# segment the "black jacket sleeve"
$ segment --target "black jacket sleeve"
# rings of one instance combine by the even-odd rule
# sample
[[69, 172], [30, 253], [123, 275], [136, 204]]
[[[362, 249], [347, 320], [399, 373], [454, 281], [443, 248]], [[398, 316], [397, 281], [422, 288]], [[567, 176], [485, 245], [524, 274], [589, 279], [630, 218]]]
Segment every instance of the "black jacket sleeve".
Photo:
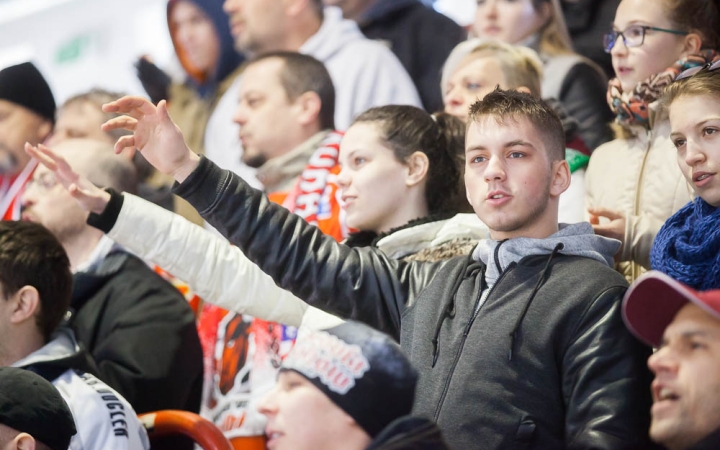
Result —
[[646, 438], [649, 427], [649, 413], [652, 401], [649, 388], [652, 378], [646, 364], [652, 350], [640, 342], [625, 328], [621, 315], [622, 298], [626, 289], [622, 287], [613, 287], [600, 294], [586, 309], [576, 324], [575, 330], [571, 330], [569, 345], [562, 361], [562, 391], [567, 406], [566, 421], [566, 441], [568, 449], [622, 449], [653, 448]]
[[220, 169], [208, 159], [202, 158], [199, 167], [181, 184], [174, 187], [175, 193], [184, 198], [211, 224], [241, 250], [280, 286], [312, 305], [335, 315], [364, 322], [397, 338], [399, 334], [400, 318], [405, 308], [429, 279], [438, 264], [428, 263], [407, 263], [393, 260], [375, 248], [353, 248], [340, 244], [286, 209], [269, 201], [261, 192], [252, 188], [234, 173]]

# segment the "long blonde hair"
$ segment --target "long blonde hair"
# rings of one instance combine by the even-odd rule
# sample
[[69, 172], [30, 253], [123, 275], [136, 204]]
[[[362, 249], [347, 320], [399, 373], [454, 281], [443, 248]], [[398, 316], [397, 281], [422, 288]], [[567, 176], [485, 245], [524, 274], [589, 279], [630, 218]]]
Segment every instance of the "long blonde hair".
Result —
[[550, 18], [546, 24], [540, 28], [539, 33], [540, 40], [539, 43], [539, 52], [547, 54], [554, 55], [574, 53], [573, 47], [562, 9], [559, 0], [531, 0], [535, 11], [539, 11], [543, 3], [550, 2], [551, 13]]

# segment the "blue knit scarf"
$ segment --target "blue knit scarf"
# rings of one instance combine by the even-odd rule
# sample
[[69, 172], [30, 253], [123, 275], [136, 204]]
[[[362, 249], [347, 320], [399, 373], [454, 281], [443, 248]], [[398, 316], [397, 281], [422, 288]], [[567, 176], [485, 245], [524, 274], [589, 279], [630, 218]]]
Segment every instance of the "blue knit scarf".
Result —
[[665, 223], [656, 237], [651, 252], [651, 265], [653, 269], [658, 270], [696, 290], [720, 289], [720, 208], [713, 207], [699, 197], [682, 208]]

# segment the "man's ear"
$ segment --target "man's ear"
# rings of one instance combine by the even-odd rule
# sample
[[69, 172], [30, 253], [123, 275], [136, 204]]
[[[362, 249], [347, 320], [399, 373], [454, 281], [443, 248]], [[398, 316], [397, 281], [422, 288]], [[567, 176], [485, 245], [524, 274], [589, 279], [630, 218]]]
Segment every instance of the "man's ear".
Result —
[[524, 86], [520, 86], [515, 89], [516, 91], [528, 94], [532, 94], [531, 90], [528, 87]]
[[13, 442], [10, 448], [18, 450], [36, 450], [36, 442], [34, 438], [30, 435], [21, 431], [13, 440]]
[[426, 179], [429, 168], [429, 160], [427, 155], [420, 151], [416, 151], [408, 157], [405, 163], [408, 169], [405, 184], [409, 187], [417, 185]]
[[26, 285], [19, 289], [15, 294], [10, 297], [9, 301], [13, 303], [10, 319], [12, 324], [19, 324], [33, 318], [40, 308], [40, 302], [39, 293], [35, 287]]
[[552, 180], [550, 190], [550, 196], [559, 196], [569, 188], [571, 180], [571, 171], [566, 160], [552, 162]]
[[309, 125], [318, 120], [322, 106], [322, 102], [318, 94], [312, 91], [309, 91], [302, 94], [297, 98], [295, 99], [294, 103], [298, 110], [298, 114], [297, 118], [299, 123], [303, 125]]
[[283, 0], [284, 6], [285, 11], [288, 16], [296, 16], [303, 11], [307, 9], [309, 0]]

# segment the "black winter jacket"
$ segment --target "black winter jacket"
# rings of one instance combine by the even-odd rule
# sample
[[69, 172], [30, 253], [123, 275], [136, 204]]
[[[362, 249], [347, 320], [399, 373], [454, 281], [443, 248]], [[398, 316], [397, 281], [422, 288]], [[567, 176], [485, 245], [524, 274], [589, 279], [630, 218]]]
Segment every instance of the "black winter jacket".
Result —
[[203, 376], [202, 354], [193, 312], [184, 298], [176, 289], [151, 270], [143, 261], [125, 252], [115, 252], [108, 255], [92, 273], [77, 273], [73, 276], [74, 284], [69, 324], [82, 344], [87, 348], [99, 367], [98, 377], [125, 397], [138, 414], [165, 409], [176, 409], [199, 412]]
[[430, 113], [442, 111], [444, 107], [440, 85], [442, 68], [448, 56], [455, 46], [467, 38], [466, 31], [451, 19], [422, 4], [419, 0], [379, 0], [358, 23], [360, 29], [367, 38], [387, 42], [412, 79], [417, 89], [424, 107]]
[[282, 286], [314, 306], [346, 318], [357, 319], [397, 337], [420, 374], [414, 413], [437, 421], [451, 449], [549, 449], [560, 448], [597, 449], [647, 448], [650, 400], [650, 376], [645, 363], [650, 351], [626, 331], [621, 318], [620, 301], [627, 285], [622, 276], [593, 259], [559, 254], [530, 256], [508, 268], [494, 286], [482, 308], [476, 308], [484, 283], [485, 265], [464, 256], [437, 263], [404, 262], [392, 260], [374, 248], [352, 248], [339, 244], [269, 200], [235, 176], [203, 158], [198, 168], [174, 191], [189, 201], [211, 223]]

